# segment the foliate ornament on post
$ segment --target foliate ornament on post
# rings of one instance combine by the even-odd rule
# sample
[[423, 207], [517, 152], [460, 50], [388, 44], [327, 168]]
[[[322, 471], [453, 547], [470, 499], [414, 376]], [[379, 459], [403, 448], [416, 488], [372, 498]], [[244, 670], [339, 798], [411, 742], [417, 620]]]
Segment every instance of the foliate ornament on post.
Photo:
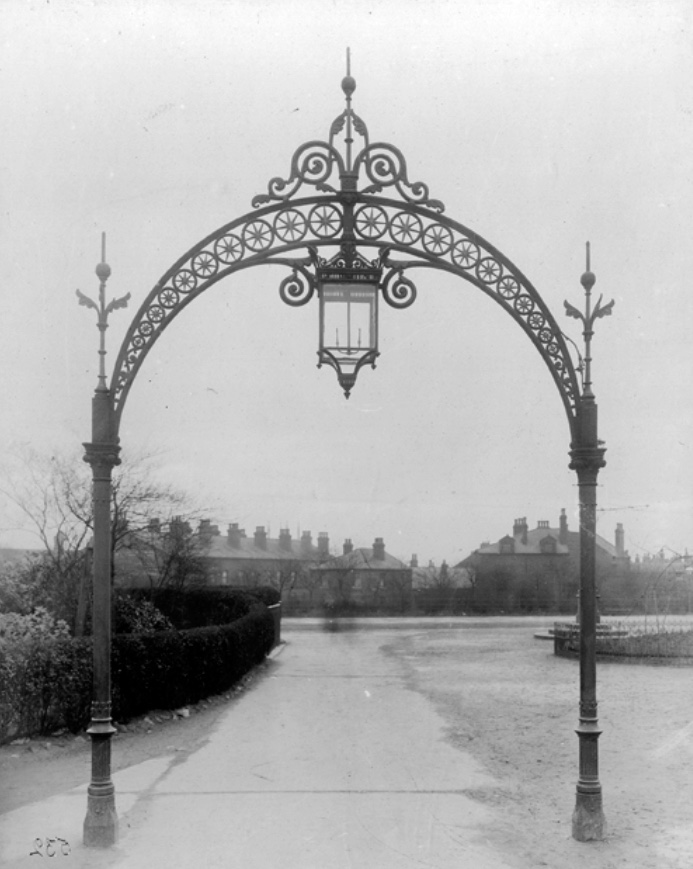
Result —
[[583, 325], [583, 336], [585, 343], [585, 349], [583, 379], [583, 397], [592, 395], [591, 382], [591, 342], [594, 332], [594, 322], [599, 318], [611, 315], [615, 303], [613, 299], [608, 303], [603, 305], [601, 295], [593, 310], [591, 306], [591, 291], [597, 279], [590, 269], [590, 243], [586, 242], [586, 270], [580, 279], [585, 292], [585, 313], [580, 311], [567, 301], [563, 301], [567, 316], [580, 320]]
[[100, 282], [99, 289], [99, 302], [97, 303], [77, 289], [76, 293], [80, 305], [97, 310], [97, 326], [100, 333], [98, 391], [107, 391], [105, 364], [105, 332], [108, 326], [108, 317], [112, 311], [126, 307], [130, 298], [130, 292], [118, 299], [113, 299], [107, 304], [105, 298], [106, 282], [111, 273], [110, 267], [105, 260], [105, 252], [106, 240], [105, 233], [102, 233], [102, 258], [95, 270]]

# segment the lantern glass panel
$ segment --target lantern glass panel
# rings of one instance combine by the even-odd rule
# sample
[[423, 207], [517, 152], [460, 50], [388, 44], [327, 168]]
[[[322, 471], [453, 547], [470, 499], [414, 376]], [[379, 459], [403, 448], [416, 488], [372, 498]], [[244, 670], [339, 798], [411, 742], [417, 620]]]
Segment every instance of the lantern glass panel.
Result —
[[377, 286], [354, 283], [323, 284], [321, 297], [322, 301], [322, 349], [326, 350], [341, 363], [357, 363], [360, 357], [371, 351], [377, 350], [377, 327], [376, 323], [377, 303]]

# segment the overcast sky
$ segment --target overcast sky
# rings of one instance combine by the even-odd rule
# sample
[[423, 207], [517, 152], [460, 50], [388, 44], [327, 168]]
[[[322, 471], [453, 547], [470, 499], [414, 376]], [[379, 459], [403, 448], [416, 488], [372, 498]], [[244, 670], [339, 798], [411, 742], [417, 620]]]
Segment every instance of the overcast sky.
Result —
[[[6, 0], [0, 11], [4, 132], [0, 139], [2, 271], [0, 450], [9, 455], [27, 443], [42, 452], [75, 450], [90, 437], [90, 398], [96, 382], [98, 336], [93, 312], [77, 305], [75, 288], [96, 297], [101, 231], [108, 233], [109, 297], [132, 293], [130, 308], [112, 313], [107, 336], [109, 371], [131, 319], [156, 280], [188, 249], [227, 222], [251, 211], [251, 201], [275, 175], [286, 176], [294, 150], [306, 140], [327, 138], [331, 122], [342, 110], [346, 46], [351, 47], [355, 107], [374, 139], [393, 143], [405, 153], [411, 179], [425, 181], [449, 217], [479, 232], [526, 273], [568, 334], [580, 343], [580, 325], [563, 314], [564, 298], [581, 308], [585, 241], [591, 240], [596, 295], [615, 300], [613, 316], [596, 322], [593, 377], [608, 465], [600, 474], [598, 531], [610, 540], [622, 521], [630, 554], [693, 548], [692, 323], [693, 303], [693, 63], [690, 2], [584, 2], [397, 0], [334, 2], [22, 2]], [[577, 530], [577, 480], [568, 467], [569, 429], [560, 396], [540, 355], [516, 323], [473, 284], [430, 270], [417, 270], [418, 301], [403, 312], [382, 305], [378, 369], [364, 369], [347, 403], [330, 368], [316, 369], [318, 303], [291, 310], [277, 296], [282, 269], [264, 266], [219, 282], [184, 311], [150, 352], [127, 400], [121, 430], [124, 463], [139, 450], [161, 451], [162, 476], [211, 505], [218, 524], [328, 532], [335, 549], [349, 536], [358, 547], [381, 535], [392, 555], [457, 562], [482, 542], [508, 534], [516, 516], [556, 523], [562, 507]], [[9, 508], [0, 505], [0, 545], [31, 545]]]

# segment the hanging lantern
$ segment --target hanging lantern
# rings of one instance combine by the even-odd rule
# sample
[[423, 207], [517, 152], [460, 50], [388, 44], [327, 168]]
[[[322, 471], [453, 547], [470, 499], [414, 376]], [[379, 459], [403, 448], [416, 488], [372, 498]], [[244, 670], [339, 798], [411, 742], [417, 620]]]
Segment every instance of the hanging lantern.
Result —
[[378, 294], [382, 269], [376, 264], [370, 263], [357, 254], [347, 257], [341, 253], [331, 261], [318, 267], [317, 274], [320, 314], [319, 357], [318, 367], [327, 364], [335, 369], [340, 384], [348, 399], [359, 371], [363, 366], [369, 364], [374, 368], [378, 352]]

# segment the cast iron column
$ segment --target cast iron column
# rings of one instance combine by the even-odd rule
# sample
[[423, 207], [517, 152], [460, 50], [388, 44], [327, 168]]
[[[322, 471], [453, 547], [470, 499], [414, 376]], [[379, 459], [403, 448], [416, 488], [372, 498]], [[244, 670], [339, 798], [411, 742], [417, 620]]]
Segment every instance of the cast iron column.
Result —
[[568, 302], [564, 302], [567, 315], [582, 321], [585, 344], [582, 394], [577, 405], [575, 419], [575, 438], [571, 445], [571, 468], [577, 472], [580, 504], [580, 584], [578, 617], [580, 630], [580, 690], [579, 725], [576, 731], [579, 739], [579, 776], [577, 785], [576, 804], [572, 820], [572, 835], [579, 841], [601, 840], [607, 831], [602, 806], [602, 794], [598, 770], [598, 739], [601, 733], [597, 716], [596, 677], [597, 603], [596, 574], [596, 493], [598, 472], [605, 464], [603, 442], [598, 439], [597, 407], [591, 385], [591, 345], [595, 320], [611, 314], [615, 301], [603, 305], [601, 295], [593, 310], [591, 302], [591, 292], [596, 279], [590, 268], [590, 242], [586, 246], [586, 271], [580, 279], [585, 292], [585, 310], [584, 314]]
[[93, 541], [93, 607], [92, 628], [93, 650], [93, 697], [89, 732], [92, 742], [92, 774], [88, 792], [88, 805], [83, 831], [84, 845], [96, 847], [108, 847], [116, 842], [118, 824], [115, 806], [114, 786], [111, 780], [111, 737], [115, 731], [111, 717], [111, 503], [112, 492], [111, 479], [113, 468], [120, 463], [117, 430], [115, 425], [111, 395], [106, 383], [105, 362], [105, 332], [108, 326], [108, 316], [115, 309], [125, 307], [130, 295], [106, 303], [105, 284], [112, 271], [105, 261], [105, 232], [102, 236], [102, 261], [95, 269], [100, 282], [98, 304], [77, 290], [79, 304], [97, 310], [97, 326], [100, 333], [98, 382], [92, 401], [92, 441], [85, 444], [85, 460], [92, 467]]
[[84, 460], [91, 465], [93, 476], [93, 511], [94, 533], [93, 568], [93, 699], [89, 732], [92, 742], [92, 773], [88, 793], [87, 815], [84, 822], [83, 841], [86, 846], [106, 847], [116, 843], [118, 823], [115, 807], [115, 790], [111, 778], [111, 738], [114, 732], [111, 716], [111, 476], [113, 467], [120, 463], [117, 439], [113, 434], [110, 393], [107, 389], [97, 388], [92, 405], [92, 443], [86, 443]]
[[579, 441], [572, 447], [570, 468], [577, 472], [579, 490], [580, 512], [580, 688], [579, 725], [576, 731], [579, 739], [579, 777], [577, 785], [576, 804], [572, 820], [572, 835], [579, 841], [599, 840], [604, 838], [606, 827], [602, 806], [602, 793], [598, 770], [598, 739], [601, 733], [598, 725], [596, 687], [596, 641], [597, 607], [595, 558], [596, 552], [596, 492], [598, 471], [605, 465], [604, 456], [605, 450], [597, 439], [597, 407], [592, 395], [581, 398], [579, 421]]

